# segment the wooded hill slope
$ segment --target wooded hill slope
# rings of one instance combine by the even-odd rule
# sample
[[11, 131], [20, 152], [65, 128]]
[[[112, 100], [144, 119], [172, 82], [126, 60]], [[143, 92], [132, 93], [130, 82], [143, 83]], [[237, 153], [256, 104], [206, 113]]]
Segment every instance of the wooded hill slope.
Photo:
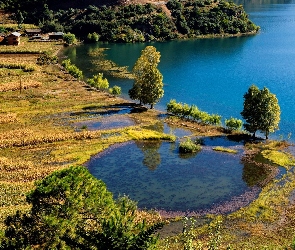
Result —
[[[109, 1], [100, 0], [68, 1], [46, 0], [39, 1], [33, 0], [11, 0], [7, 2], [0, 1], [2, 7], [15, 13], [15, 18], [19, 23], [24, 22], [38, 24], [45, 32], [52, 31], [57, 31], [70, 32], [83, 39], [90, 33], [97, 33], [102, 41], [119, 42], [140, 42], [158, 40], [169, 40], [179, 38], [191, 38], [203, 36], [224, 36], [231, 35], [252, 34], [257, 32], [259, 28], [249, 20], [242, 6], [223, 0], [170, 0], [166, 2], [162, 1], [132, 0], [119, 0]], [[107, 1], [109, 5], [102, 5]], [[56, 9], [60, 7], [64, 7], [61, 9]]]

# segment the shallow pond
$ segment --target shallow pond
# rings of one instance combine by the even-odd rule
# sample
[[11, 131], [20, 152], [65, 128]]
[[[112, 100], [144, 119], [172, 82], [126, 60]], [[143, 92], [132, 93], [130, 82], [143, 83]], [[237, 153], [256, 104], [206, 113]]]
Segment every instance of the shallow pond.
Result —
[[[132, 199], [138, 201], [139, 208], [155, 209], [159, 210], [184, 212], [193, 211], [229, 212], [247, 204], [254, 199], [255, 199], [260, 189], [255, 186], [249, 187], [243, 174], [244, 166], [241, 162], [241, 157], [243, 153], [243, 144], [238, 142], [228, 141], [226, 137], [217, 137], [214, 139], [203, 139], [205, 144], [200, 152], [189, 155], [180, 155], [178, 151], [178, 143], [137, 141], [114, 146], [92, 158], [87, 164], [90, 172], [96, 177], [103, 180], [106, 184], [108, 188], [116, 196], [126, 194]], [[237, 150], [238, 154], [233, 154], [218, 152], [211, 149], [217, 145], [232, 148]]]

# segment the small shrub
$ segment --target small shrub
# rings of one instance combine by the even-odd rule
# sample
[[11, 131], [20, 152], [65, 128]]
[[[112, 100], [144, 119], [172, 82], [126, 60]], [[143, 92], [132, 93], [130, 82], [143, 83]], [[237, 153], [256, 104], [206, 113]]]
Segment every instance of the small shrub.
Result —
[[105, 78], [103, 78], [103, 73], [98, 73], [98, 75], [94, 75], [93, 78], [88, 79], [87, 82], [89, 85], [98, 89], [108, 89], [109, 85], [109, 83], [107, 79]]
[[235, 118], [231, 117], [230, 119], [226, 119], [225, 122], [226, 128], [231, 131], [235, 131], [234, 130], [236, 131], [241, 129], [243, 124], [242, 120]]
[[95, 31], [94, 33], [90, 33], [87, 35], [86, 42], [90, 43], [94, 43], [99, 41], [100, 35], [98, 35]]
[[117, 96], [121, 94], [121, 87], [115, 85], [114, 87], [109, 89], [109, 92], [113, 95]]
[[59, 61], [58, 60], [57, 56], [51, 56], [47, 53], [43, 53], [45, 54], [41, 54], [37, 59], [37, 64], [40, 65], [44, 65], [55, 64]]
[[201, 146], [195, 143], [189, 138], [185, 141], [180, 143], [179, 148], [179, 152], [182, 153], [191, 153], [199, 151], [201, 148]]
[[61, 65], [69, 72], [69, 74], [78, 79], [81, 79], [83, 76], [83, 72], [76, 66], [71, 63], [70, 59], [69, 59], [62, 61]]
[[72, 34], [68, 32], [68, 33], [63, 36], [63, 41], [64, 39], [65, 43], [69, 45], [74, 44], [78, 41], [77, 40], [74, 34]]

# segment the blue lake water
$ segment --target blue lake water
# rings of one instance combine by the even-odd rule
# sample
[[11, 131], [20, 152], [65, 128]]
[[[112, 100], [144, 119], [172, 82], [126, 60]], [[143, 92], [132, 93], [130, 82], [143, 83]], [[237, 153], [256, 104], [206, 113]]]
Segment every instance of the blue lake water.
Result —
[[[208, 139], [203, 141], [210, 146], [203, 146], [203, 150], [195, 154], [189, 155], [180, 155], [178, 151], [178, 143], [158, 142], [132, 142], [112, 147], [100, 154], [90, 160], [87, 164], [89, 171], [96, 177], [103, 180], [115, 197], [126, 194], [132, 199], [138, 201], [139, 208], [158, 209], [162, 209], [166, 211], [195, 211], [209, 209], [222, 203], [231, 201], [233, 197], [239, 197], [252, 190], [245, 174], [244, 174], [247, 169], [240, 161], [242, 151], [242, 143], [228, 141], [224, 138], [220, 137], [215, 139]], [[238, 154], [231, 154], [218, 152], [211, 150], [214, 144], [220, 145], [223, 144], [237, 149]], [[254, 198], [251, 195], [250, 200]], [[257, 184], [258, 180], [253, 184]]]
[[[280, 134], [286, 139], [289, 133], [293, 133], [293, 142], [295, 137], [295, 118], [294, 114], [295, 90], [295, 1], [239, 1], [244, 7], [252, 21], [262, 28], [258, 35], [244, 37], [222, 38], [148, 43], [142, 44], [93, 44], [67, 48], [64, 52], [78, 67], [82, 69], [86, 77], [90, 77], [97, 72], [91, 63], [87, 54], [90, 49], [97, 47], [111, 48], [107, 51], [107, 58], [112, 60], [120, 66], [129, 66], [130, 70], [146, 45], [154, 45], [161, 54], [161, 60], [159, 68], [164, 78], [164, 87], [165, 95], [154, 108], [165, 110], [167, 102], [171, 99], [175, 99], [179, 102], [197, 105], [201, 110], [222, 115], [224, 119], [232, 117], [241, 118], [240, 114], [243, 106], [243, 95], [252, 83], [261, 88], [265, 86], [273, 93], [277, 95], [281, 109], [281, 116], [280, 129], [270, 138], [277, 138]], [[119, 79], [109, 77], [110, 86], [118, 85], [122, 88], [124, 97], [128, 98], [127, 94], [133, 83], [133, 80]]]

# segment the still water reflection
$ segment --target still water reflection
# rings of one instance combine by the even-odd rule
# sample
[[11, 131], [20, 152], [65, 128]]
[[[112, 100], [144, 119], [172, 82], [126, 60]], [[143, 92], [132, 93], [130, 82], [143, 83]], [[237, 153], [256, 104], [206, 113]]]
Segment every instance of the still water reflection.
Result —
[[242, 143], [234, 142], [230, 142], [224, 137], [217, 137], [216, 139], [219, 145], [223, 145], [238, 150], [238, 154], [230, 154], [213, 151], [211, 145], [208, 146], [204, 145], [202, 150], [196, 154], [189, 157], [181, 157], [178, 151], [178, 143], [172, 143], [156, 141], [157, 142], [131, 142], [115, 146], [92, 158], [87, 165], [91, 173], [96, 177], [103, 180], [111, 192], [116, 196], [126, 194], [132, 199], [138, 201], [139, 208], [158, 209], [163, 209], [169, 211], [193, 211], [207, 209], [218, 204], [230, 201], [233, 197], [237, 197], [249, 191], [254, 184], [247, 181], [247, 175], [244, 174], [244, 166], [241, 162], [241, 156], [243, 152], [243, 147]]

